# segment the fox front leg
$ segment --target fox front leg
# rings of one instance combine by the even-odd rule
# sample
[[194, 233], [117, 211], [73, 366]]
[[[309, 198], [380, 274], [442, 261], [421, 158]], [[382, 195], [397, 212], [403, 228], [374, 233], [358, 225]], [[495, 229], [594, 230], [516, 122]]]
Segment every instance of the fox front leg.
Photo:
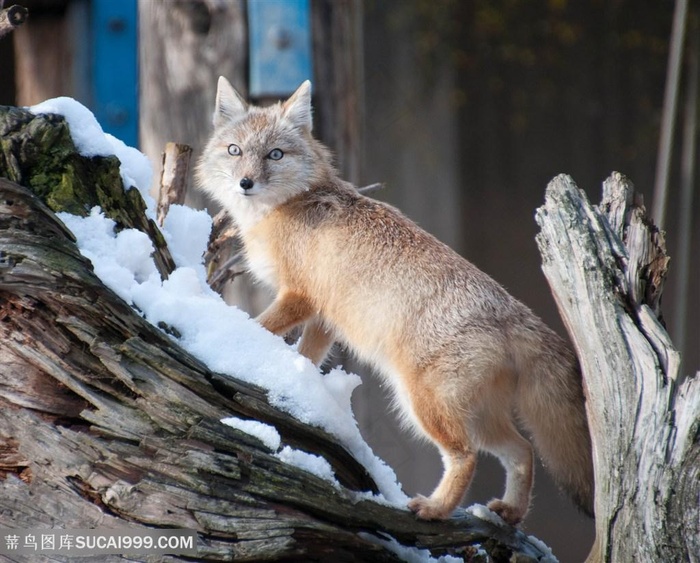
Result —
[[335, 339], [332, 329], [331, 331], [319, 316], [315, 316], [306, 322], [298, 349], [299, 353], [311, 360], [317, 367], [323, 362], [327, 354]]
[[262, 326], [271, 332], [278, 335], [283, 335], [287, 333], [295, 327], [303, 323], [313, 316], [313, 310], [309, 302], [304, 297], [292, 292], [280, 292], [270, 306], [263, 312], [256, 319]]

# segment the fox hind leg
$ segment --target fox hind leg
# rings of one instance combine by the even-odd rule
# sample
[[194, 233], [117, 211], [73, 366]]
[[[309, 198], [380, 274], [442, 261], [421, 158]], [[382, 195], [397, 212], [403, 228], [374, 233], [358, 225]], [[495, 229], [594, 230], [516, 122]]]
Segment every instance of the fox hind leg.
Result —
[[514, 525], [522, 521], [528, 510], [534, 477], [534, 464], [533, 449], [530, 443], [519, 432], [505, 413], [501, 413], [497, 421], [494, 416], [489, 420], [483, 420], [481, 424], [484, 431], [480, 435], [481, 443], [480, 448], [496, 456], [500, 461], [506, 472], [506, 485], [504, 494], [502, 499], [493, 499], [487, 505], [489, 509], [495, 512], [509, 524]]

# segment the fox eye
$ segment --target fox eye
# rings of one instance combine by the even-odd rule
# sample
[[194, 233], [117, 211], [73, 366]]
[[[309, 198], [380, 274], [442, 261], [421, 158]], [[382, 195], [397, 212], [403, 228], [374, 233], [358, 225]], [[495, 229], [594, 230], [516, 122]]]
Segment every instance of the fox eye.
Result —
[[268, 154], [268, 158], [272, 160], [280, 160], [284, 155], [283, 151], [277, 148], [275, 148]]
[[243, 153], [242, 152], [239, 146], [235, 144], [230, 144], [228, 147], [228, 153], [233, 156], [239, 156]]

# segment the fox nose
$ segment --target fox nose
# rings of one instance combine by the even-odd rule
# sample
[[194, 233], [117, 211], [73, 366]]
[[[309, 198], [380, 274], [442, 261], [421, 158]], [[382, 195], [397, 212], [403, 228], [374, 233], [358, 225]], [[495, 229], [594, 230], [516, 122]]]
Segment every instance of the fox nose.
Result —
[[247, 177], [245, 177], [240, 180], [240, 187], [244, 190], [248, 191], [247, 190], [251, 189], [254, 185], [254, 181]]

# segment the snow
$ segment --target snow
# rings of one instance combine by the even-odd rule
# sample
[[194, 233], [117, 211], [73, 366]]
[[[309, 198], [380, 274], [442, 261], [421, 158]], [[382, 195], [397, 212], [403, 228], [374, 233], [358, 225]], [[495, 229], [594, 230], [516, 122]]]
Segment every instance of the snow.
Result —
[[325, 458], [284, 445], [280, 452], [281, 436], [274, 426], [253, 420], [246, 420], [235, 417], [222, 418], [222, 423], [256, 437], [271, 450], [278, 459], [287, 464], [292, 465], [330, 482], [339, 489], [340, 485], [336, 479], [332, 467]]
[[463, 563], [464, 559], [460, 557], [456, 557], [448, 555], [441, 556], [437, 558], [431, 556], [430, 552], [426, 549], [421, 549], [414, 547], [408, 547], [401, 544], [395, 539], [389, 536], [384, 539], [374, 535], [366, 533], [357, 534], [363, 539], [369, 542], [382, 546], [396, 555], [403, 561], [410, 563]]
[[212, 225], [212, 219], [206, 211], [201, 210], [197, 211], [191, 208], [176, 204], [170, 206], [169, 210], [164, 222], [164, 232], [169, 249], [176, 265], [181, 266], [191, 265], [196, 268], [201, 267], [201, 273], [204, 274], [204, 264], [202, 258], [207, 249], [209, 235]]
[[340, 485], [336, 480], [335, 475], [329, 462], [325, 458], [286, 446], [275, 456], [285, 463], [295, 466], [330, 482], [340, 489]]
[[482, 520], [487, 521], [497, 526], [501, 527], [506, 525], [505, 521], [496, 513], [492, 511], [487, 507], [483, 505], [479, 504], [475, 504], [466, 508], [466, 511], [477, 517]]
[[146, 234], [133, 229], [124, 230], [116, 235], [114, 221], [104, 216], [99, 207], [94, 207], [86, 218], [58, 212], [59, 217], [73, 233], [78, 241], [81, 253], [92, 262], [95, 273], [107, 286], [128, 303], [133, 303], [133, 294], [140, 284], [152, 279], [153, 283], [159, 283], [160, 277], [151, 256], [153, 249], [152, 243]]
[[558, 563], [558, 559], [554, 555], [549, 546], [535, 536], [529, 535], [528, 540], [540, 549], [544, 553], [544, 557], [541, 560], [542, 563]]
[[[175, 205], [170, 208], [162, 230], [177, 267], [165, 282], [161, 280], [151, 256], [153, 249], [147, 235], [135, 230], [115, 231], [115, 223], [95, 207], [85, 218], [62, 213], [58, 216], [76, 236], [81, 253], [92, 261], [96, 275], [119, 296], [134, 307], [153, 325], [170, 327], [169, 334], [178, 334], [177, 342], [215, 371], [250, 382], [267, 389], [270, 403], [305, 423], [322, 428], [337, 438], [368, 471], [378, 485], [380, 496], [374, 497], [369, 493], [358, 495], [405, 509], [408, 500], [390, 467], [375, 455], [362, 437], [351, 409], [351, 393], [361, 382], [359, 377], [336, 368], [325, 374], [285, 343], [283, 339], [270, 333], [238, 308], [228, 305], [207, 285], [203, 258], [211, 228], [211, 219], [206, 212]], [[144, 155], [103, 132], [93, 113], [71, 98], [57, 98], [29, 108], [34, 113], [59, 113], [66, 117], [76, 148], [85, 156], [116, 154], [121, 162], [121, 174], [126, 186], [136, 186], [145, 196], [150, 218], [155, 214], [155, 202], [147, 193], [151, 180], [151, 166]], [[303, 468], [339, 486], [326, 459], [286, 447], [275, 454], [283, 461]], [[274, 428], [266, 429], [239, 421], [236, 427], [259, 438], [274, 451], [279, 450]]]
[[228, 417], [221, 420], [221, 422], [229, 426], [256, 437], [271, 450], [276, 452], [280, 448], [281, 442], [281, 438], [279, 433], [275, 427], [255, 420], [246, 420], [235, 417]]
[[[485, 506], [479, 504], [475, 504], [468, 507], [466, 511], [483, 520], [491, 523], [500, 527], [507, 525], [500, 516]], [[528, 536], [528, 540], [543, 552], [544, 556], [541, 563], [558, 563], [557, 559], [553, 554], [550, 548], [545, 543], [534, 536]]]

